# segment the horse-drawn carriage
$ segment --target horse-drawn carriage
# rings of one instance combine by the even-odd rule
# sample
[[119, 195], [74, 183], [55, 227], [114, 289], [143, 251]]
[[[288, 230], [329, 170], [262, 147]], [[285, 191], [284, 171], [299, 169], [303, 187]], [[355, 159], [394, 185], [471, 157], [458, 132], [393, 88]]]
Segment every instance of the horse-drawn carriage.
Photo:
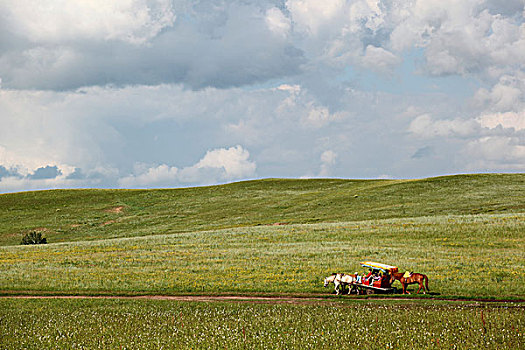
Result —
[[380, 263], [366, 261], [368, 262], [361, 263], [361, 266], [371, 269], [370, 270], [369, 274], [363, 277], [357, 276], [356, 280], [354, 283], [354, 287], [358, 294], [385, 294], [396, 293], [397, 289], [391, 285], [395, 280], [392, 274], [399, 272], [397, 267]]
[[399, 273], [397, 267], [390, 265], [374, 262], [361, 262], [361, 266], [368, 268], [370, 273], [361, 277], [357, 272], [353, 275], [341, 273], [335, 273], [325, 278], [324, 283], [325, 288], [330, 283], [334, 283], [336, 294], [338, 295], [343, 292], [348, 288], [348, 294], [354, 293], [357, 294], [382, 294], [397, 293], [397, 288], [392, 287], [393, 281], [399, 280], [402, 286], [403, 294], [408, 293], [407, 288], [408, 284], [419, 283], [418, 294], [423, 288], [423, 293], [428, 290], [428, 279], [426, 275], [417, 273]]

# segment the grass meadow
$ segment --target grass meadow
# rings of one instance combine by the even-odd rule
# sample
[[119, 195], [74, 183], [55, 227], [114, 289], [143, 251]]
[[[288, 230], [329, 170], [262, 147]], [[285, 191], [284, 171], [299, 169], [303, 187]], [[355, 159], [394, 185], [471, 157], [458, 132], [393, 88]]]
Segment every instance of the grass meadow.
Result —
[[169, 234], [283, 223], [295, 224], [356, 221], [399, 218], [497, 213], [525, 213], [525, 174], [480, 174], [451, 176], [417, 180], [339, 180], [335, 179], [289, 180], [272, 179], [242, 182], [219, 186], [177, 189], [153, 190], [58, 190], [16, 193], [0, 195], [0, 245], [18, 245], [26, 232], [33, 230], [42, 231], [50, 243]]
[[304, 349], [337, 348], [378, 349], [517, 349], [525, 347], [525, 310], [523, 306], [510, 303], [495, 305], [481, 303], [412, 301], [356, 301], [309, 305], [183, 302], [152, 300], [41, 300], [0, 299], [0, 348], [5, 349], [218, 349]]
[[438, 216], [407, 219], [392, 219], [326, 224], [264, 226], [119, 239], [63, 243], [35, 246], [12, 246], [0, 247], [0, 289], [6, 293], [28, 292], [33, 293], [48, 292], [90, 294], [200, 294], [212, 293], [231, 294], [254, 293], [278, 294], [329, 293], [322, 285], [323, 278], [333, 272], [365, 272], [358, 262], [370, 260], [393, 264], [404, 270], [416, 271], [429, 275], [430, 291], [444, 295], [504, 298], [525, 297], [525, 214], [485, 214], [470, 216]]
[[[0, 194], [0, 296], [0, 345], [0, 349], [311, 349], [323, 348], [405, 349], [512, 349], [525, 348], [525, 174], [486, 174], [451, 176], [418, 180], [256, 180], [220, 186], [164, 190], [63, 190]], [[431, 295], [390, 300], [369, 299], [365, 296], [335, 296], [332, 289], [323, 288], [323, 278], [334, 272], [366, 272], [358, 263], [368, 260], [377, 261], [428, 275]], [[176, 295], [300, 296], [301, 302], [281, 303], [257, 302], [207, 302], [141, 299], [17, 299], [19, 295], [96, 295], [101, 296]], [[21, 238], [29, 231], [43, 232], [49, 245], [20, 246]]]

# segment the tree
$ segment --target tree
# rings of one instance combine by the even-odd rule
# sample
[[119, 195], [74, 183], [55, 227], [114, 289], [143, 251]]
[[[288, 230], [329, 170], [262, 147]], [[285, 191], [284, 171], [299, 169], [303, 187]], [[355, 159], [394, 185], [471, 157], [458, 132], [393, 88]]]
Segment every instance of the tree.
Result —
[[42, 244], [47, 244], [47, 239], [44, 237], [42, 237], [42, 232], [33, 231], [28, 233], [22, 238], [21, 245]]

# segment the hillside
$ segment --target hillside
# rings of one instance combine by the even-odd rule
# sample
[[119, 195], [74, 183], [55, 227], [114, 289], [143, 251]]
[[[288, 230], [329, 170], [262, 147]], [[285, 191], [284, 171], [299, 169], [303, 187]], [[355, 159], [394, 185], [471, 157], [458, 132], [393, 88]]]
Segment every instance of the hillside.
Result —
[[19, 245], [22, 235], [31, 230], [43, 231], [49, 243], [151, 235], [250, 226], [280, 224], [334, 222], [444, 215], [462, 215], [488, 213], [525, 213], [525, 174], [480, 174], [450, 176], [416, 180], [345, 180], [325, 179], [293, 180], [271, 179], [234, 183], [226, 185], [180, 189], [144, 190], [55, 190], [6, 194], [0, 195], [0, 245]]

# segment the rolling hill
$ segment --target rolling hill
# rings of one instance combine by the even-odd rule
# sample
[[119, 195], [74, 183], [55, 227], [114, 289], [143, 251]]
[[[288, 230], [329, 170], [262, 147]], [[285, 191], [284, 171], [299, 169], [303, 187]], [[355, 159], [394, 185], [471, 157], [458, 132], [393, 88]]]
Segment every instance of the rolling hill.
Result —
[[42, 231], [50, 243], [128, 237], [265, 225], [358, 221], [362, 220], [469, 214], [525, 212], [525, 174], [477, 174], [448, 176], [414, 180], [355, 180], [321, 179], [296, 180], [288, 179], [270, 179], [241, 182], [217, 186], [176, 189], [134, 190], [98, 190], [94, 189], [37, 191], [6, 194], [0, 195], [0, 245], [18, 245], [24, 234], [32, 230]]

